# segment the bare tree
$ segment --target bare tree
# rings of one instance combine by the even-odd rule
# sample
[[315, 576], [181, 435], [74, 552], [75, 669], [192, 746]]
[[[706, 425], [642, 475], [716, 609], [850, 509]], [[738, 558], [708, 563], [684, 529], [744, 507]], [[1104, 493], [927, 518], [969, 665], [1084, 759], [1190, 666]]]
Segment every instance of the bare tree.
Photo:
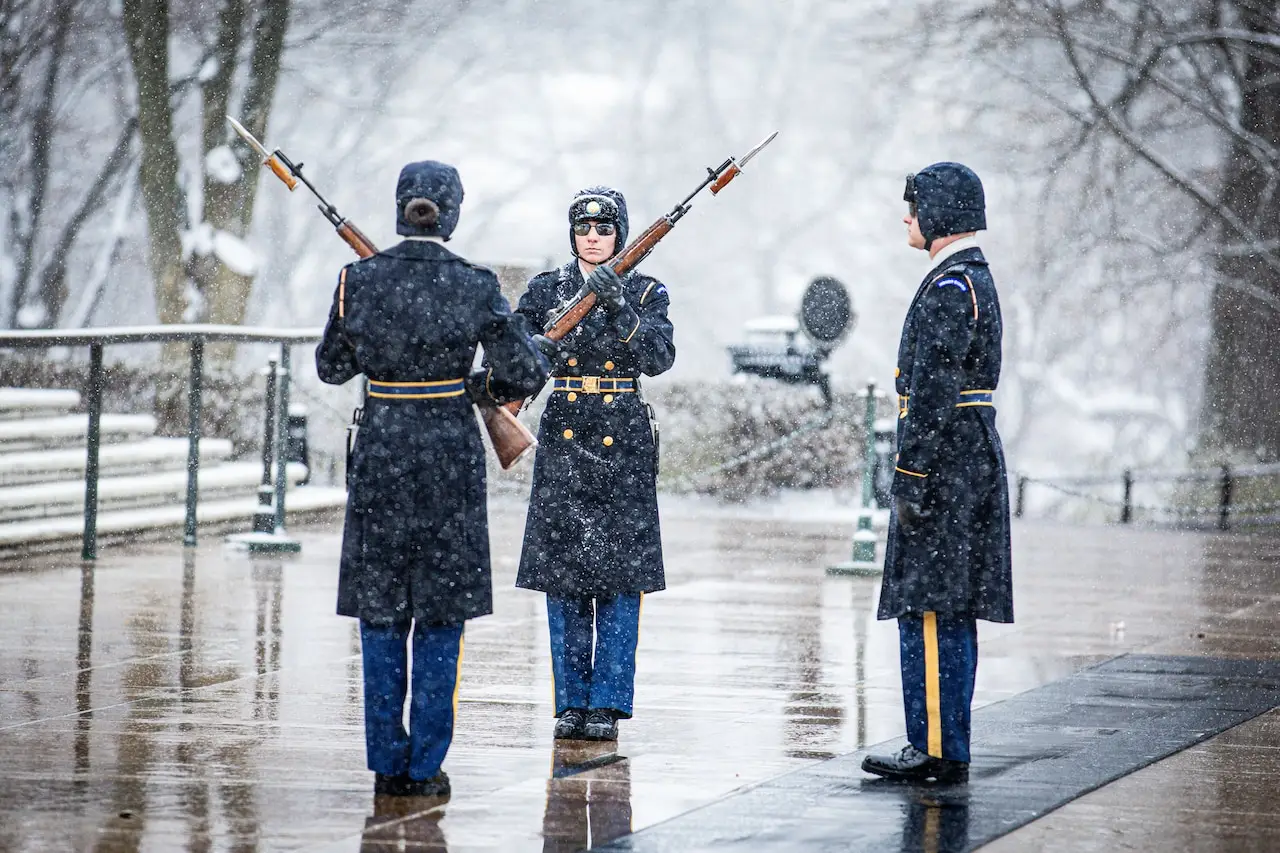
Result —
[[1149, 0], [998, 0], [969, 8], [960, 25], [980, 34], [997, 68], [1065, 120], [1043, 154], [1047, 173], [1082, 172], [1083, 155], [1092, 157], [1103, 173], [1077, 187], [1091, 204], [1120, 213], [1109, 221], [1094, 208], [1088, 227], [1113, 257], [1204, 286], [1212, 292], [1203, 302], [1211, 322], [1200, 428], [1200, 447], [1205, 453], [1280, 458], [1280, 361], [1271, 332], [1280, 313], [1280, 214], [1274, 202], [1280, 156], [1280, 31], [1275, 4], [1258, 0], [1188, 0], [1162, 4]]
[[0, 292], [8, 294], [2, 315], [7, 325], [56, 326], [68, 297], [67, 266], [75, 245], [96, 220], [102, 204], [119, 183], [120, 176], [131, 159], [132, 126], [128, 121], [104, 159], [97, 160], [78, 149], [88, 124], [98, 136], [121, 118], [98, 108], [87, 119], [80, 108], [88, 94], [108, 94], [117, 81], [109, 69], [120, 46], [112, 31], [115, 25], [95, 0], [54, 0], [47, 14], [24, 0], [0, 1], [0, 112], [7, 117], [0, 130], [0, 214], [9, 262], [0, 265]]

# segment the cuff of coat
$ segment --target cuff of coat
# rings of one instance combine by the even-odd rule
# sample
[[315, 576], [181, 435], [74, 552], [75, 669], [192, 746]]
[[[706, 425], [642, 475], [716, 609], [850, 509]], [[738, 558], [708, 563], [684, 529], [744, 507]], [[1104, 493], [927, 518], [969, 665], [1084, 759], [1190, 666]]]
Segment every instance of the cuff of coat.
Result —
[[922, 501], [927, 479], [927, 474], [896, 466], [895, 471], [892, 493], [894, 497], [913, 503], [918, 503]]
[[620, 341], [624, 343], [630, 343], [640, 326], [640, 319], [637, 313], [629, 306], [625, 306], [613, 316], [612, 321]]

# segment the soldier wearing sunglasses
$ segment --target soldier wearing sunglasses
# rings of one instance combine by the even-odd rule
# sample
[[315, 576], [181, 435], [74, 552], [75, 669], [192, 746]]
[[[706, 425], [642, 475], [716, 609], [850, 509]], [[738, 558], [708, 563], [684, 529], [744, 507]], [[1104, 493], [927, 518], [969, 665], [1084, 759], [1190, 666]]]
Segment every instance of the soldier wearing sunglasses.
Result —
[[553, 734], [560, 739], [615, 740], [618, 720], [632, 717], [635, 667], [642, 595], [665, 587], [656, 493], [657, 437], [650, 410], [640, 393], [640, 375], [655, 376], [671, 368], [675, 355], [667, 289], [661, 282], [633, 271], [619, 277], [606, 263], [625, 246], [629, 224], [624, 196], [615, 189], [596, 186], [579, 191], [569, 207], [571, 260], [559, 268], [533, 277], [516, 310], [540, 333], [549, 311], [587, 286], [597, 295], [596, 306], [552, 352], [552, 391], [540, 424], [533, 483], [517, 586], [546, 593], [557, 723]]
[[957, 782], [967, 780], [970, 757], [970, 710], [977, 668], [977, 620], [1013, 622], [1008, 497], [1004, 459], [992, 401], [1001, 371], [1002, 321], [995, 283], [975, 233], [986, 228], [984, 190], [976, 173], [959, 163], [937, 163], [906, 179], [907, 245], [929, 253], [930, 266], [907, 312], [899, 347], [896, 386], [899, 397], [898, 454], [892, 491], [895, 513], [891, 514], [878, 618], [899, 620], [902, 686], [909, 744], [896, 754], [865, 757], [862, 769], [880, 776], [917, 781]]

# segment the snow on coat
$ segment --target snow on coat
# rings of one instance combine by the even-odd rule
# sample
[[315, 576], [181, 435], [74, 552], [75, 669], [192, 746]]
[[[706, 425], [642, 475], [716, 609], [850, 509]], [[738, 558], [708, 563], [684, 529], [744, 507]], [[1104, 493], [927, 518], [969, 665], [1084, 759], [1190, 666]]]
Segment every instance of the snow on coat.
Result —
[[991, 399], [1000, 377], [1002, 326], [997, 290], [980, 248], [960, 250], [928, 273], [908, 310], [899, 347], [896, 383], [899, 396], [898, 451], [893, 488], [894, 499], [919, 505], [926, 515], [905, 531], [891, 512], [878, 619], [928, 611], [965, 615], [996, 622], [1013, 622], [1009, 504], [1004, 457]]
[[[552, 390], [540, 424], [533, 483], [517, 586], [562, 595], [601, 595], [654, 591], [665, 588], [656, 488], [657, 454], [645, 404], [637, 392], [588, 393], [584, 391]], [[623, 292], [627, 307], [612, 319], [599, 305], [561, 342], [565, 351], [553, 368], [553, 376], [629, 380], [665, 373], [674, 363], [673, 327], [667, 316], [669, 297], [664, 285], [652, 278], [633, 272], [623, 277]], [[540, 332], [548, 311], [582, 288], [584, 281], [576, 259], [558, 269], [534, 276], [516, 308]]]
[[[368, 397], [348, 477], [348, 498], [339, 578], [338, 613], [383, 626], [417, 620], [436, 625], [453, 624], [492, 612], [492, 592], [487, 521], [485, 451], [471, 399], [464, 395], [433, 399]], [[346, 267], [315, 359], [319, 376], [326, 383], [341, 384], [363, 372], [372, 382], [416, 382], [461, 379], [469, 374], [478, 344], [482, 344], [492, 371], [491, 386], [505, 396], [526, 397], [542, 385], [547, 375], [546, 361], [529, 340], [524, 318], [512, 312], [492, 271], [470, 264], [435, 242], [407, 241]]]

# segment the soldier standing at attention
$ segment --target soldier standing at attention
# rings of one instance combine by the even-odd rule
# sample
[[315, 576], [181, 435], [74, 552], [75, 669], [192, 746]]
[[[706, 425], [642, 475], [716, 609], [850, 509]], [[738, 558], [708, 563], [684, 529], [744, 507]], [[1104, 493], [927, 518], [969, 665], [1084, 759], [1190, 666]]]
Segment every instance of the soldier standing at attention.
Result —
[[903, 693], [909, 745], [894, 755], [867, 756], [862, 769], [884, 777], [923, 781], [953, 782], [967, 780], [970, 757], [970, 710], [977, 665], [977, 620], [1013, 622], [1008, 493], [1004, 460], [992, 400], [1001, 370], [1002, 325], [996, 287], [974, 233], [986, 228], [984, 191], [976, 173], [958, 163], [937, 163], [906, 179], [908, 245], [929, 252], [932, 264], [907, 313], [899, 349], [895, 384], [899, 395], [898, 454], [892, 491], [895, 510], [890, 522], [878, 619], [898, 619]]
[[[337, 613], [360, 619], [368, 767], [376, 773], [375, 793], [402, 796], [445, 796], [451, 788], [441, 766], [452, 740], [465, 620], [492, 612], [484, 448], [471, 402], [493, 405], [533, 394], [548, 377], [547, 363], [529, 338], [523, 317], [512, 313], [493, 272], [469, 263], [443, 246], [457, 224], [464, 191], [456, 169], [440, 162], [424, 161], [404, 166], [396, 188], [397, 232], [407, 238], [401, 244], [344, 267], [315, 362], [321, 381], [339, 385], [362, 373], [368, 378], [368, 398], [347, 477], [349, 491], [340, 567]], [[483, 345], [490, 370], [469, 374], [478, 343]], [[407, 692], [410, 698], [409, 731], [401, 723]], [[412, 646], [412, 684], [408, 683], [407, 645]]]
[[570, 243], [574, 258], [558, 269], [534, 276], [516, 308], [539, 333], [549, 311], [586, 284], [596, 294], [597, 304], [552, 354], [553, 388], [540, 424], [533, 483], [517, 586], [546, 593], [555, 694], [556, 738], [616, 740], [618, 720], [632, 717], [636, 653], [642, 594], [665, 588], [656, 491], [657, 448], [647, 405], [640, 395], [639, 375], [660, 375], [672, 366], [675, 355], [666, 288], [656, 280], [631, 271], [621, 278], [604, 264], [625, 246], [629, 220], [623, 195], [610, 187], [592, 187], [577, 193], [569, 208]]

